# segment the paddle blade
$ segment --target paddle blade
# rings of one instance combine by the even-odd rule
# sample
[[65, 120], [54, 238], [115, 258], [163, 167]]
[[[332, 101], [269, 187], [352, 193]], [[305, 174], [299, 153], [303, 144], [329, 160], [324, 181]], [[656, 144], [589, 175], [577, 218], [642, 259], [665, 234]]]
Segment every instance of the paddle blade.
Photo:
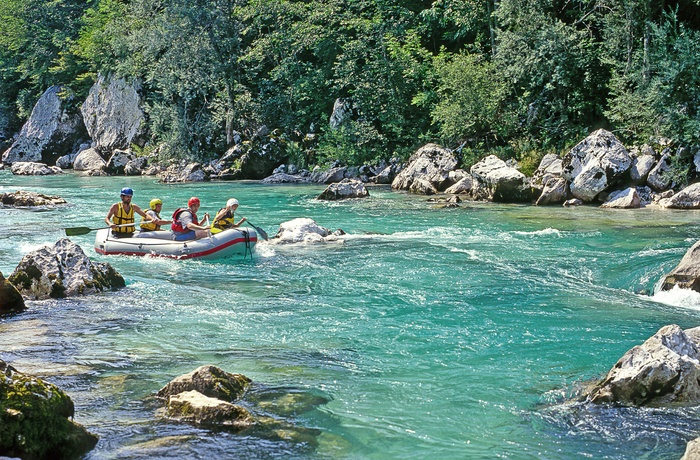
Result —
[[65, 232], [66, 236], [73, 236], [84, 235], [96, 229], [92, 229], [88, 227], [75, 227], [73, 228], [65, 228]]
[[255, 229], [258, 234], [262, 236], [262, 238], [266, 241], [270, 240], [269, 239], [267, 234], [262, 228], [254, 226]]

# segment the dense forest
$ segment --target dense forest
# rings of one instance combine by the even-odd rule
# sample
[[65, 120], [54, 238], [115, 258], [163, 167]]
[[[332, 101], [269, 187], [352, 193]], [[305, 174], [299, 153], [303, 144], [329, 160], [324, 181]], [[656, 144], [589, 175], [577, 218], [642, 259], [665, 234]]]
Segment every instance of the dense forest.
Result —
[[[609, 128], [626, 144], [639, 144], [666, 137], [686, 147], [700, 145], [700, 0], [223, 0], [3, 0], [0, 4], [0, 111], [4, 132], [17, 131], [42, 93], [52, 84], [64, 85], [63, 98], [79, 106], [99, 72], [140, 82], [152, 145], [167, 145], [166, 155], [204, 160], [221, 155], [231, 144], [236, 132], [250, 139], [263, 125], [285, 137], [290, 158], [305, 167], [334, 159], [355, 164], [393, 157], [405, 158], [419, 146], [431, 140], [457, 150], [466, 165], [487, 153], [517, 159], [529, 168], [545, 153], [560, 153], [597, 128]], [[345, 101], [353, 115], [344, 124], [331, 128], [328, 120], [337, 99]], [[302, 139], [314, 132], [314, 148], [306, 151]]]

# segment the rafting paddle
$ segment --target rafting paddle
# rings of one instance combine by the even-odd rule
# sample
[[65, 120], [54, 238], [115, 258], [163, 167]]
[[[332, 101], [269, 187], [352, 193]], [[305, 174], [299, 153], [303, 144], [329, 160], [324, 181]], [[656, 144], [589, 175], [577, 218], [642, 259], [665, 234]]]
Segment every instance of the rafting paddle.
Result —
[[266, 241], [270, 240], [269, 239], [267, 233], [262, 229], [261, 228], [254, 225], [246, 218], [246, 222], [252, 227], [253, 227], [260, 236]]
[[[73, 236], [84, 235], [93, 231], [112, 228], [110, 227], [93, 228], [85, 227], [75, 227], [71, 228], [64, 228], [66, 236]], [[123, 224], [122, 225], [118, 225], [115, 227], [135, 227], [135, 224]]]

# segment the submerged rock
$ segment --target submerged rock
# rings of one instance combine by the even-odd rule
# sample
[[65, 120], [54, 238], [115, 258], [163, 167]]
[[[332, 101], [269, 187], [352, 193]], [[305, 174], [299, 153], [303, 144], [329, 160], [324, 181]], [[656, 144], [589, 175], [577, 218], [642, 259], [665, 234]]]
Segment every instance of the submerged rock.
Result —
[[84, 427], [68, 419], [74, 417], [74, 405], [70, 398], [59, 388], [38, 378], [20, 372], [0, 359], [0, 456], [17, 456], [28, 459], [69, 459], [78, 458], [93, 448], [97, 442], [97, 436], [89, 433]]
[[61, 298], [76, 295], [81, 295], [115, 289], [126, 286], [122, 276], [107, 263], [93, 263], [85, 254], [81, 248], [66, 238], [62, 238], [52, 247], [45, 246], [24, 256], [15, 270], [8, 279], [19, 291], [23, 296], [32, 299]]
[[12, 164], [11, 169], [12, 174], [17, 175], [42, 175], [40, 176], [49, 175], [60, 174], [63, 172], [60, 167], [54, 166], [48, 166], [44, 163], [32, 162], [16, 162]]
[[628, 406], [659, 406], [671, 404], [697, 405], [700, 401], [700, 351], [697, 341], [700, 336], [700, 328], [683, 331], [678, 325], [667, 325], [640, 346], [636, 346], [623, 355], [610, 371], [604, 380], [593, 387], [584, 396], [593, 403], [612, 403]]

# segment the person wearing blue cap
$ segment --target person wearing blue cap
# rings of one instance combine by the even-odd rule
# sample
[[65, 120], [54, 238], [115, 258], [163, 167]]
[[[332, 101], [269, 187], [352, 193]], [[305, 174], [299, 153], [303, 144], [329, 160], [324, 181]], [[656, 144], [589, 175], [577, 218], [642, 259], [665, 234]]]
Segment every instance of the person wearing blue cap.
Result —
[[133, 189], [126, 187], [120, 191], [121, 201], [112, 205], [105, 219], [106, 224], [112, 229], [112, 235], [115, 237], [132, 237], [135, 230], [134, 219], [134, 213], [141, 215], [146, 220], [151, 221], [150, 217], [136, 205], [131, 203], [133, 195]]

